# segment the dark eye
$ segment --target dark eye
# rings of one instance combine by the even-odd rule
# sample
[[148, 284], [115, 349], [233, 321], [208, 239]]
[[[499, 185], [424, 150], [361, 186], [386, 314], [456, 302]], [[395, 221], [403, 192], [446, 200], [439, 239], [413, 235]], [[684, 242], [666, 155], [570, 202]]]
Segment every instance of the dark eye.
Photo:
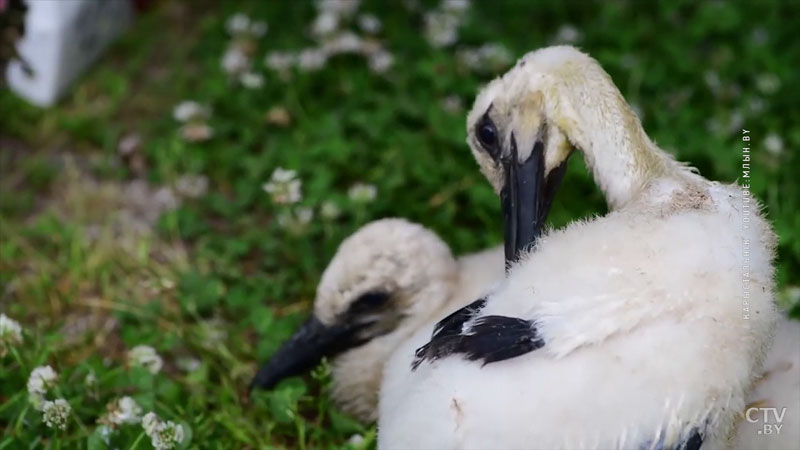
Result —
[[375, 291], [362, 294], [359, 298], [350, 305], [349, 312], [357, 314], [376, 310], [386, 304], [390, 298], [390, 294], [386, 292]]
[[485, 115], [477, 125], [476, 134], [478, 139], [483, 148], [494, 157], [496, 155], [498, 147], [498, 133], [495, 125], [488, 115]]

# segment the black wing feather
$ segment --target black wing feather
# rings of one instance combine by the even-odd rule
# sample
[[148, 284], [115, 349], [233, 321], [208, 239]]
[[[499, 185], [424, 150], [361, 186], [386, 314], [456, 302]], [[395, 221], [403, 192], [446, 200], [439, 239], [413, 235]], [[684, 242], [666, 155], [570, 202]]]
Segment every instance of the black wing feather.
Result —
[[[533, 322], [523, 319], [501, 316], [488, 316], [475, 319], [486, 304], [486, 298], [478, 300], [446, 317], [435, 326], [430, 342], [417, 349], [411, 370], [416, 370], [424, 360], [432, 361], [454, 354], [463, 354], [469, 361], [483, 360], [483, 365], [516, 357], [542, 347], [544, 342], [537, 332]], [[475, 320], [470, 326], [464, 327], [470, 320]]]

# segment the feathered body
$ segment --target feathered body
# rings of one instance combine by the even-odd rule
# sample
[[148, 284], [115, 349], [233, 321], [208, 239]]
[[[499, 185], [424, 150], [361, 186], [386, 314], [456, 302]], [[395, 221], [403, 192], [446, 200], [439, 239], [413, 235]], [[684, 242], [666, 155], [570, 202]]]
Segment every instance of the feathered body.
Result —
[[[759, 216], [757, 204], [737, 186], [710, 182], [671, 158], [650, 141], [614, 85], [594, 60], [568, 47], [555, 47], [526, 55], [509, 74], [491, 83], [478, 97], [471, 118], [491, 107], [499, 117], [507, 117], [521, 142], [527, 129], [540, 130], [549, 123], [549, 155], [563, 153], [564, 141], [580, 150], [613, 211], [605, 216], [578, 222], [542, 236], [533, 250], [510, 268], [507, 279], [489, 295], [478, 317], [464, 324], [464, 336], [474, 332], [474, 325], [487, 316], [519, 318], [530, 322], [543, 346], [517, 357], [484, 365], [458, 354], [420, 363], [412, 372], [415, 351], [431, 339], [431, 328], [420, 330], [392, 356], [385, 371], [379, 415], [379, 448], [530, 449], [618, 448], [651, 449], [690, 448], [702, 441], [703, 449], [728, 448], [737, 415], [743, 411], [747, 394], [770, 345], [777, 315], [773, 302], [773, 251], [776, 240], [767, 222]], [[470, 142], [482, 169], [496, 188], [502, 176]], [[557, 157], [547, 168], [560, 164]]]

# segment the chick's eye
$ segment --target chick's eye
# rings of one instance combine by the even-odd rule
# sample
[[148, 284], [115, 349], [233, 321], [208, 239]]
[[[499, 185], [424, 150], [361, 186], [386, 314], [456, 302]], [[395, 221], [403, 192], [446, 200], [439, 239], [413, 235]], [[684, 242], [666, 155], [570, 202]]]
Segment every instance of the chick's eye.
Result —
[[490, 154], [494, 155], [497, 149], [498, 139], [498, 135], [497, 130], [493, 122], [489, 118], [484, 118], [478, 125], [476, 134], [480, 143]]

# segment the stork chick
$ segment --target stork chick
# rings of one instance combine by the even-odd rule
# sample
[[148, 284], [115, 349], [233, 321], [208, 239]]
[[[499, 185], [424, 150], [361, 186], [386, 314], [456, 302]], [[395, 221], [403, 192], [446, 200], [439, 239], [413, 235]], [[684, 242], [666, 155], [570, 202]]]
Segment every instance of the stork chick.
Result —
[[421, 226], [402, 219], [383, 219], [366, 225], [342, 242], [323, 275], [317, 289], [313, 314], [259, 371], [250, 387], [271, 388], [283, 378], [299, 374], [319, 363], [323, 356], [332, 356], [332, 398], [345, 412], [365, 422], [377, 420], [378, 398], [384, 364], [399, 345], [407, 340], [411, 333], [443, 316], [443, 311], [459, 308], [463, 303], [450, 304], [455, 299], [469, 299], [483, 293], [488, 286], [502, 278], [503, 270], [502, 256], [499, 249], [455, 260], [446, 244], [434, 233]]
[[[687, 449], [729, 447], [736, 416], [744, 409], [746, 395], [770, 345], [777, 315], [773, 303], [773, 251], [776, 237], [760, 215], [756, 201], [743, 195], [742, 188], [708, 181], [655, 146], [607, 74], [594, 59], [571, 47], [549, 47], [526, 55], [507, 74], [491, 82], [480, 92], [468, 117], [468, 142], [479, 166], [502, 199], [506, 256], [512, 264], [506, 280], [494, 292], [443, 318], [424, 338], [417, 334], [395, 352], [386, 367], [379, 416], [379, 448], [516, 448], [565, 449], [584, 448]], [[576, 223], [541, 236], [531, 252], [571, 150], [580, 152], [612, 211], [605, 216]]]

